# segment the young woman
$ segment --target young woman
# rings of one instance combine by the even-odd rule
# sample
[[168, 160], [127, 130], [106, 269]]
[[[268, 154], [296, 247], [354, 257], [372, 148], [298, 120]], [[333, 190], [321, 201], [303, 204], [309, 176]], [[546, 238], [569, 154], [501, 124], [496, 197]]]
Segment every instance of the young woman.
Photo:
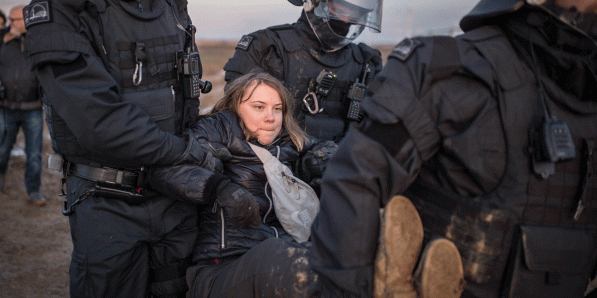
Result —
[[227, 147], [232, 157], [224, 163], [224, 174], [253, 194], [259, 205], [260, 224], [237, 229], [227, 213], [217, 202], [201, 209], [199, 219], [199, 236], [195, 247], [194, 264], [187, 273], [191, 297], [305, 297], [309, 285], [314, 283], [315, 275], [308, 265], [306, 245], [296, 243], [285, 231], [276, 217], [271, 199], [265, 193], [270, 190], [266, 187], [267, 180], [262, 162], [251, 149], [249, 142], [267, 149], [282, 162], [292, 169], [300, 155], [308, 146], [308, 137], [295, 122], [292, 112], [291, 97], [281, 82], [266, 73], [250, 73], [239, 78], [229, 85], [225, 94], [208, 115], [202, 118], [192, 127], [193, 135], [210, 143]]

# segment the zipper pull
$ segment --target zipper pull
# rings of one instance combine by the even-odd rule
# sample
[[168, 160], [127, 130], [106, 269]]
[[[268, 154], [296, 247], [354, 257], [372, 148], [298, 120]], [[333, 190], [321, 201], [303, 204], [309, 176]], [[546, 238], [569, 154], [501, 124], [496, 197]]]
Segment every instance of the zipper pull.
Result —
[[143, 12], [143, 7], [141, 3], [141, 0], [136, 1], [138, 2], [138, 10], [141, 12]]
[[574, 218], [575, 221], [579, 221], [578, 220], [581, 214], [585, 208], [583, 204], [583, 203], [582, 199], [578, 201], [578, 205], [577, 206], [576, 211], [573, 218]]

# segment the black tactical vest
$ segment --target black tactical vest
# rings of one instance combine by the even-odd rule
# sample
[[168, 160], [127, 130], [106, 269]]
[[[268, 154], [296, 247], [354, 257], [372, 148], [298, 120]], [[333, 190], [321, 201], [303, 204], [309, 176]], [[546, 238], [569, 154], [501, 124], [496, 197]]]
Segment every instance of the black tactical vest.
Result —
[[[177, 86], [176, 53], [184, 50], [186, 33], [180, 28], [187, 28], [187, 17], [179, 14], [179, 9], [173, 0], [156, 1], [151, 10], [141, 8], [137, 2], [127, 2], [115, 0], [99, 1], [94, 5], [87, 5], [85, 9], [79, 13], [78, 19], [86, 25], [88, 37], [96, 54], [101, 58], [107, 70], [117, 82], [122, 100], [133, 102], [142, 108], [163, 131], [177, 133], [182, 130], [182, 119], [183, 101], [181, 87]], [[62, 119], [52, 111], [51, 107], [46, 106], [48, 126], [51, 131], [54, 150], [65, 155], [69, 161], [87, 163], [86, 158], [90, 153], [81, 147]], [[189, 114], [198, 115], [198, 103], [188, 105], [196, 108]]]
[[[594, 101], [583, 102], [567, 94], [551, 81], [544, 81], [550, 106], [559, 120], [566, 122], [571, 132], [576, 149], [576, 159], [555, 164], [555, 174], [544, 179], [533, 173], [529, 137], [530, 126], [535, 125], [544, 113], [534, 73], [516, 54], [503, 34], [497, 35], [485, 27], [466, 33], [454, 42], [442, 42], [442, 51], [455, 51], [457, 59], [443, 65], [443, 71], [451, 63], [454, 71], [461, 69], [485, 83], [499, 101], [500, 116], [506, 143], [505, 170], [498, 185], [486, 195], [475, 197], [466, 197], [450, 193], [426, 183], [420, 177], [409, 189], [406, 195], [412, 199], [420, 213], [428, 237], [441, 236], [454, 241], [461, 253], [468, 282], [467, 289], [477, 297], [497, 297], [501, 286], [516, 227], [522, 225], [561, 227], [587, 231], [595, 238], [597, 231], [597, 161], [594, 157], [597, 152], [597, 106]], [[443, 141], [444, 145], [450, 143], [454, 152], [466, 150], [466, 144], [482, 141], [473, 133], [465, 132], [452, 142]], [[484, 61], [472, 59], [467, 54], [483, 56]], [[582, 212], [578, 212], [579, 201], [582, 205]], [[439, 47], [436, 38], [434, 46]], [[466, 65], [473, 60], [475, 64]], [[443, 73], [444, 78], [451, 78]], [[440, 150], [439, 155], [446, 151]]]
[[[350, 87], [361, 75], [365, 62], [369, 62], [372, 72], [369, 76], [369, 80], [373, 77], [377, 67], [369, 61], [365, 61], [365, 51], [373, 51], [372, 49], [354, 44], [350, 44], [338, 51], [330, 53], [323, 53], [302, 44], [302, 38], [293, 26], [285, 25], [269, 28], [278, 36], [283, 49], [284, 81], [286, 86], [295, 99], [295, 116], [301, 126], [311, 135], [326, 140], [338, 140], [342, 137], [349, 122], [346, 118], [348, 108], [348, 104], [346, 96]], [[303, 100], [304, 96], [310, 91], [309, 87], [314, 84], [322, 69], [336, 75], [336, 79], [332, 88], [327, 96], [320, 98], [319, 104], [320, 112], [313, 114], [308, 111]]]
[[107, 69], [120, 85], [123, 100], [135, 102], [147, 112], [162, 130], [174, 133], [180, 116], [175, 113], [180, 97], [175, 96], [177, 91], [176, 53], [183, 50], [185, 39], [185, 32], [178, 27], [187, 28], [186, 19], [178, 15], [178, 9], [172, 1], [156, 1], [150, 13], [139, 8], [136, 2], [126, 2], [115, 0], [109, 0], [109, 4], [106, 9], [98, 14], [99, 31], [96, 37], [96, 50], [105, 63]]

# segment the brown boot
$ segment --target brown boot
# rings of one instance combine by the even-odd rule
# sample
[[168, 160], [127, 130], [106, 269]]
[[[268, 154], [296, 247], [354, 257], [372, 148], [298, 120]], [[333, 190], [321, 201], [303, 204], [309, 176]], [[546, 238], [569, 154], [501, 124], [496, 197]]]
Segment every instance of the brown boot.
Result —
[[415, 268], [421, 249], [424, 233], [422, 223], [418, 213], [416, 209], [409, 199], [403, 196], [395, 196], [390, 201], [385, 208], [383, 221], [381, 221], [380, 242], [375, 262], [374, 287], [374, 298], [416, 298], [417, 294], [414, 286], [412, 274]]
[[464, 278], [463, 267], [460, 254], [456, 246], [448, 239], [440, 238], [432, 241], [426, 246], [415, 274], [415, 283], [420, 298], [456, 298], [461, 296], [464, 286]]
[[29, 203], [34, 205], [40, 207], [46, 206], [47, 202], [47, 200], [38, 192], [34, 192], [30, 194], [28, 199]]

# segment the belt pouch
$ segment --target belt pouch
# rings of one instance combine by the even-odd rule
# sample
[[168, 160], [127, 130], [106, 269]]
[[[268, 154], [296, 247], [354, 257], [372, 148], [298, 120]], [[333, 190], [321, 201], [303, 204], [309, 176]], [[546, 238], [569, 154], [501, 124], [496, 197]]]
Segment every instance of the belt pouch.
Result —
[[520, 226], [516, 234], [515, 239], [507, 268], [506, 280], [502, 297], [527, 297], [558, 298], [565, 297], [570, 298], [583, 297], [589, 281], [589, 275], [594, 255], [594, 239], [587, 231], [564, 228], [536, 226]]

